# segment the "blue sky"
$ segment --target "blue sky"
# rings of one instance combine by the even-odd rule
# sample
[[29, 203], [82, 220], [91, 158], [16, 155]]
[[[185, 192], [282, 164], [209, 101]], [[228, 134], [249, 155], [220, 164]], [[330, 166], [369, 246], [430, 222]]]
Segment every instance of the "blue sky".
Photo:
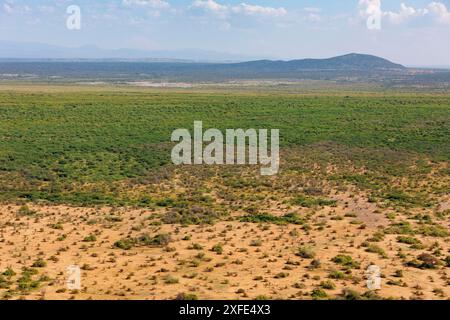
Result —
[[[450, 0], [433, 1], [429, 0], [268, 0], [112, 0], [108, 1], [78, 0], [0, 0], [0, 40], [27, 42], [38, 42], [66, 46], [96, 45], [106, 49], [127, 48], [150, 50], [174, 50], [190, 48], [218, 51], [248, 56], [286, 59], [312, 57], [319, 58], [354, 52], [376, 54], [407, 65], [450, 65]], [[78, 5], [81, 10], [81, 30], [70, 30], [66, 29], [67, 9], [68, 5]], [[366, 23], [373, 8], [378, 9], [381, 21], [381, 30], [369, 30]]]

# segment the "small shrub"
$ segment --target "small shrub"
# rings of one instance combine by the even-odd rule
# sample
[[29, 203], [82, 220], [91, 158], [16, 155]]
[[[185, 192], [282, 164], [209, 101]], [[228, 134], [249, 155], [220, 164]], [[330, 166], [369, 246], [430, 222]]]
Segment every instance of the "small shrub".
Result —
[[262, 245], [262, 240], [260, 239], [254, 239], [256, 240], [252, 240], [250, 244], [250, 246], [253, 246], [258, 247]]
[[193, 294], [185, 293], [181, 293], [176, 296], [175, 300], [184, 300], [189, 301], [189, 300], [193, 301], [194, 300], [198, 300], [198, 299], [197, 295]]
[[277, 274], [273, 277], [276, 279], [279, 279], [288, 277], [289, 275], [290, 274], [285, 272], [281, 272]]
[[202, 247], [201, 245], [197, 243], [195, 243], [191, 244], [188, 248], [190, 250], [201, 250], [203, 249], [203, 245]]
[[61, 223], [55, 223], [57, 224], [52, 224], [51, 223], [50, 228], [57, 230], [63, 230], [63, 225]]
[[385, 251], [380, 247], [376, 245], [372, 244], [367, 247], [366, 252], [373, 253], [377, 253], [380, 257], [384, 258], [388, 258], [388, 257]]
[[421, 244], [421, 241], [416, 238], [408, 236], [398, 236], [397, 239], [398, 242], [401, 243], [413, 245], [414, 244]]
[[299, 225], [305, 223], [304, 219], [299, 216], [295, 213], [289, 213], [285, 215], [280, 217], [265, 213], [260, 214], [251, 214], [240, 218], [240, 222], [259, 223], [270, 223], [280, 225], [291, 224], [295, 224]]
[[435, 237], [446, 237], [450, 235], [449, 231], [445, 228], [439, 225], [425, 225], [420, 227], [417, 231], [419, 233], [426, 236]]
[[7, 267], [7, 269], [1, 274], [3, 275], [10, 278], [11, 277], [15, 276], [16, 274], [16, 273], [11, 267]]
[[337, 202], [336, 200], [317, 198], [305, 196], [299, 196], [293, 200], [293, 204], [308, 208], [310, 208], [316, 206], [335, 206]]
[[300, 247], [297, 252], [296, 255], [306, 259], [312, 259], [315, 257], [315, 253], [312, 248], [303, 246], [304, 247]]
[[30, 209], [27, 205], [24, 205], [20, 207], [17, 214], [19, 216], [32, 216], [36, 214], [36, 211]]
[[308, 267], [308, 269], [313, 270], [318, 268], [322, 265], [321, 264], [320, 260], [316, 259], [314, 259], [314, 261], [313, 259]]
[[344, 289], [341, 294], [344, 299], [347, 300], [361, 300], [362, 298], [360, 294], [354, 290], [348, 289]]
[[135, 243], [134, 239], [126, 238], [128, 239], [122, 239], [116, 242], [115, 242], [114, 246], [117, 248], [124, 250], [130, 250], [135, 244]]
[[[163, 246], [167, 245], [171, 242], [171, 238], [169, 234], [159, 234], [148, 240], [149, 239], [145, 236], [139, 238], [139, 241], [144, 243], [145, 245], [156, 246]], [[142, 241], [142, 239], [145, 239], [145, 241]]]
[[372, 242], [379, 242], [383, 240], [385, 235], [383, 232], [378, 232], [374, 233], [372, 237], [367, 239], [367, 241]]
[[393, 276], [399, 278], [403, 277], [403, 271], [401, 270], [396, 270]]
[[410, 223], [405, 221], [400, 222], [391, 224], [388, 228], [385, 229], [385, 233], [392, 234], [413, 234], [415, 233]]
[[338, 255], [331, 259], [334, 263], [335, 263], [343, 266], [347, 268], [359, 268], [360, 266], [360, 264], [352, 259], [352, 257], [347, 255]]
[[135, 246], [165, 246], [169, 244], [171, 240], [170, 235], [166, 234], [159, 234], [153, 237], [151, 237], [145, 234], [135, 238], [128, 238], [122, 239], [116, 242], [115, 242], [114, 246], [119, 249], [128, 250]]
[[220, 255], [223, 253], [223, 248], [221, 244], [219, 244], [221, 243], [214, 245], [211, 250], [217, 254]]
[[6, 278], [2, 275], [0, 275], [0, 289], [8, 289], [10, 287], [11, 283], [10, 281], [6, 280]]
[[424, 253], [420, 255], [419, 255], [416, 260], [415, 260], [408, 262], [408, 265], [411, 266], [422, 269], [434, 269], [438, 267], [441, 263], [438, 258], [428, 253]]
[[329, 280], [325, 280], [327, 281], [322, 281], [320, 284], [320, 286], [324, 289], [330, 290], [334, 290], [336, 287], [336, 285], [331, 281]]
[[329, 278], [334, 279], [345, 279], [346, 277], [346, 276], [343, 272], [334, 270], [329, 273]]
[[40, 259], [36, 260], [32, 265], [32, 267], [37, 268], [43, 268], [47, 266], [47, 264], [44, 260]]
[[198, 225], [213, 224], [218, 219], [226, 215], [226, 212], [217, 212], [210, 209], [198, 206], [191, 207], [180, 207], [174, 208], [170, 211], [165, 214], [162, 218], [162, 222], [166, 224]]
[[314, 299], [327, 299], [328, 297], [327, 293], [322, 289], [318, 288], [314, 288], [311, 293], [311, 297]]
[[90, 235], [86, 237], [82, 240], [85, 242], [95, 242], [97, 239], [95, 235]]
[[167, 284], [175, 284], [179, 283], [179, 280], [176, 278], [172, 276], [168, 275], [164, 278], [164, 283]]
[[109, 215], [105, 217], [105, 220], [109, 222], [119, 222], [123, 221], [123, 218], [118, 216]]

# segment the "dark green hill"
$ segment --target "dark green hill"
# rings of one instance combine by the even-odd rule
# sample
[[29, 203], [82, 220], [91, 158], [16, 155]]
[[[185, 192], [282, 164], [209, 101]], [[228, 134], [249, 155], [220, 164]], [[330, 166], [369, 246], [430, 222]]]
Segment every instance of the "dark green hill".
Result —
[[274, 71], [281, 71], [286, 69], [303, 71], [308, 70], [338, 70], [342, 71], [349, 70], [400, 70], [407, 69], [400, 64], [396, 64], [385, 59], [371, 55], [351, 53], [346, 55], [325, 59], [308, 59], [285, 61], [280, 61], [262, 60], [235, 64], [235, 67], [246, 68], [271, 69]]

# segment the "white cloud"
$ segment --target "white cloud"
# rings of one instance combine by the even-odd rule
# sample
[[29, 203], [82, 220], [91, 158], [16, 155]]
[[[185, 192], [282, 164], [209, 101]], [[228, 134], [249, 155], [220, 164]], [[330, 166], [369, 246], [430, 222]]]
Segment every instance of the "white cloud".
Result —
[[140, 6], [144, 6], [156, 9], [162, 9], [170, 7], [170, 5], [168, 2], [161, 0], [123, 0], [122, 3], [127, 6], [131, 6], [135, 5]]
[[413, 17], [423, 16], [429, 13], [427, 9], [415, 9], [414, 7], [410, 7], [406, 5], [403, 3], [401, 3], [399, 12], [384, 12], [383, 15], [388, 17], [389, 21], [395, 24], [399, 24]]
[[433, 2], [428, 5], [428, 7], [430, 12], [436, 17], [437, 21], [441, 23], [450, 24], [450, 13], [444, 3], [438, 2]]
[[251, 5], [244, 3], [242, 3], [238, 5], [231, 8], [232, 11], [236, 13], [241, 13], [249, 15], [256, 15], [271, 16], [276, 17], [286, 15], [287, 13], [286, 9], [282, 8], [265, 7], [257, 5]]
[[228, 7], [224, 5], [222, 5], [212, 0], [197, 0], [193, 2], [192, 7], [196, 8], [200, 8], [208, 11], [217, 12], [224, 12], [228, 10]]
[[147, 11], [146, 12], [148, 16], [155, 18], [157, 18], [161, 16], [161, 11], [164, 10], [170, 9], [171, 5], [167, 2], [162, 0], [122, 0], [122, 4], [125, 6], [129, 7], [138, 6], [146, 9]]
[[287, 10], [281, 7], [280, 8], [266, 7], [257, 5], [253, 5], [245, 3], [241, 3], [235, 6], [225, 5], [219, 3], [213, 0], [196, 0], [192, 3], [191, 7], [198, 8], [224, 16], [226, 14], [240, 14], [256, 16], [264, 16], [277, 17], [282, 16], [287, 14]]
[[366, 18], [370, 16], [379, 14], [382, 17], [386, 17], [391, 24], [400, 24], [413, 18], [431, 16], [439, 23], [450, 23], [450, 13], [444, 3], [440, 2], [431, 2], [424, 8], [415, 8], [402, 2], [398, 11], [382, 11], [382, 4], [381, 0], [359, 0], [358, 7], [359, 5], [359, 13], [361, 17]]

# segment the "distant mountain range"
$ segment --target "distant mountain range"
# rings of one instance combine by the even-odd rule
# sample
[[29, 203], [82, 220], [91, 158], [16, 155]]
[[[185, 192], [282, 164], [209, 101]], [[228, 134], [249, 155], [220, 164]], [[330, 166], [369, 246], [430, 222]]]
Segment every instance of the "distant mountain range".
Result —
[[450, 83], [450, 72], [446, 70], [422, 69], [409, 69], [400, 64], [372, 55], [353, 53], [326, 59], [274, 60], [256, 60], [246, 57], [199, 50], [159, 51], [151, 52], [125, 49], [113, 50], [106, 50], [93, 46], [88, 46], [77, 48], [67, 48], [43, 44], [0, 41], [0, 79], [60, 81], [102, 81], [125, 82], [141, 81], [166, 82], [217, 82], [239, 80], [323, 80], [359, 82], [363, 81], [402, 82], [407, 81], [413, 83], [429, 82]]
[[64, 47], [40, 43], [5, 41], [0, 40], [0, 59], [63, 59], [67, 60], [84, 59], [124, 60], [142, 60], [158, 62], [164, 61], [167, 62], [201, 62], [235, 61], [246, 61], [254, 59], [258, 57], [241, 55], [213, 51], [194, 49], [170, 50], [161, 50], [151, 51], [131, 49], [105, 49], [92, 45], [87, 45], [79, 47]]
[[6, 60], [0, 61], [0, 75], [13, 75], [21, 77], [76, 79], [83, 80], [133, 81], [137, 80], [162, 81], [222, 81], [252, 79], [290, 80], [308, 79], [317, 80], [346, 80], [353, 81], [363, 79], [373, 79], [406, 73], [408, 69], [403, 66], [375, 56], [354, 53], [327, 59], [310, 59], [283, 61], [262, 60], [234, 63], [201, 63], [173, 61], [165, 61], [161, 62], [136, 60], [135, 61], [111, 60]]
[[[48, 60], [90, 60], [129, 61], [164, 62], [236, 62], [255, 60], [255, 57], [194, 49], [188, 49], [172, 51], [167, 50], [155, 51], [150, 51], [130, 49], [115, 49], [117, 50], [104, 49], [91, 45], [71, 48], [40, 43], [5, 41], [0, 41], [0, 59], [25, 59]], [[249, 69], [256, 68], [265, 70], [296, 69], [363, 69], [367, 68], [388, 69], [403, 69], [404, 67], [384, 59], [369, 55], [353, 54], [349, 54], [343, 56], [326, 59], [309, 59], [285, 61], [260, 60], [243, 63], [235, 67]]]

